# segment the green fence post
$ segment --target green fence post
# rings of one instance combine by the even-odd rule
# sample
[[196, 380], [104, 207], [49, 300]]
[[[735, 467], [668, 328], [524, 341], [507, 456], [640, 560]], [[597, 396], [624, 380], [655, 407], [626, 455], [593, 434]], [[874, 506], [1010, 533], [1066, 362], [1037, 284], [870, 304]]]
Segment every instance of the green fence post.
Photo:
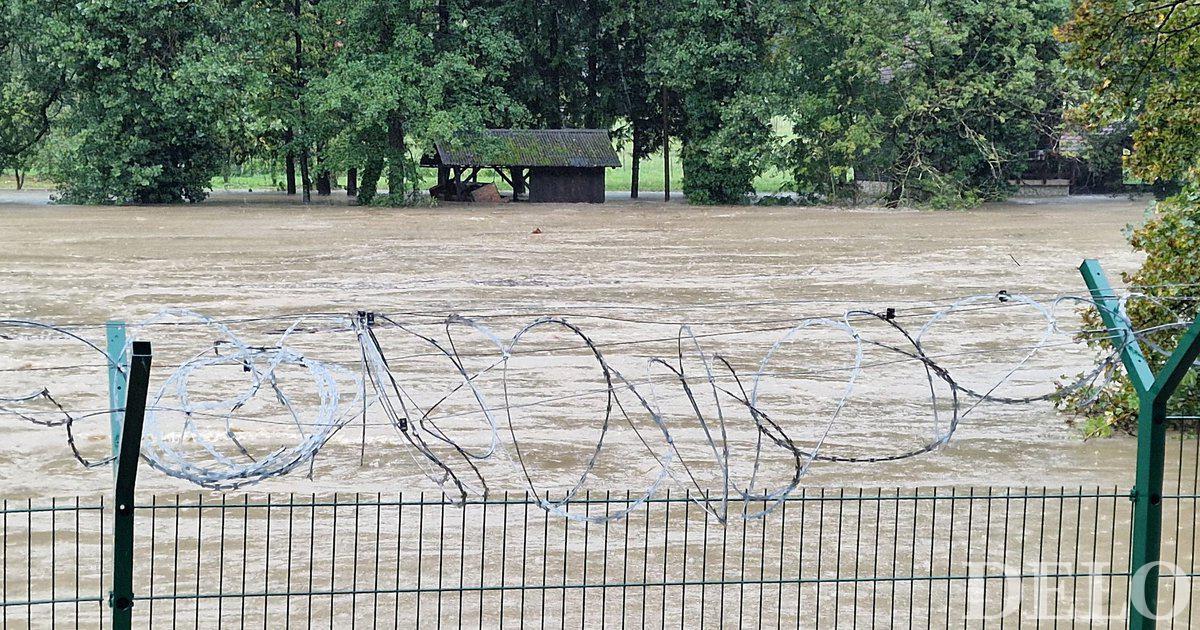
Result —
[[[109, 359], [107, 368], [112, 452], [114, 458], [118, 455], [123, 415], [122, 411], [126, 398], [127, 376], [129, 369], [129, 358], [126, 354], [126, 325], [124, 321], [111, 320], [106, 323], [106, 349]], [[115, 458], [113, 468], [115, 474], [117, 467]]]
[[[1139, 404], [1135, 487], [1130, 497], [1134, 502], [1132, 549], [1130, 571], [1129, 627], [1134, 630], [1150, 630], [1156, 625], [1161, 534], [1163, 473], [1165, 457], [1165, 439], [1166, 403], [1188, 370], [1200, 355], [1200, 315], [1190, 328], [1157, 377], [1153, 373], [1138, 344], [1130, 323], [1119, 315], [1119, 303], [1097, 260], [1084, 260], [1080, 270], [1109, 333], [1115, 336], [1114, 342], [1119, 346], [1123, 363], [1138, 394]], [[1131, 579], [1140, 575], [1140, 582]]]
[[1140, 398], [1149, 392], [1154, 383], [1154, 375], [1137, 342], [1136, 337], [1129, 323], [1119, 314], [1119, 302], [1098, 260], [1088, 259], [1081, 264], [1080, 271], [1093, 299], [1097, 305], [1100, 315], [1110, 334], [1117, 336], [1113, 341], [1120, 348], [1122, 361]]
[[151, 346], [149, 342], [135, 342], [132, 346], [133, 351], [123, 425], [120, 438], [115, 487], [113, 543], [113, 576], [109, 604], [112, 609], [112, 623], [114, 630], [128, 630], [132, 626], [133, 586], [134, 497], [151, 362]]
[[[1162, 521], [1162, 499], [1165, 458], [1165, 435], [1168, 401], [1200, 354], [1200, 316], [1198, 316], [1156, 377], [1150, 392], [1140, 401], [1139, 423], [1139, 463], [1138, 467], [1139, 497], [1148, 497], [1148, 500], [1139, 500], [1135, 505], [1135, 536], [1139, 526], [1145, 529], [1144, 550], [1139, 558], [1138, 550], [1135, 546], [1132, 570], [1145, 570], [1144, 584], [1131, 583], [1132, 588], [1140, 587], [1145, 594], [1145, 612], [1138, 611], [1137, 624], [1131, 623], [1131, 628], [1144, 629], [1153, 628], [1156, 620]], [[1149, 454], [1144, 458], [1140, 456], [1144, 448], [1142, 425], [1147, 422], [1151, 427], [1146, 438]], [[1148, 414], [1143, 410], [1147, 407], [1151, 408]]]

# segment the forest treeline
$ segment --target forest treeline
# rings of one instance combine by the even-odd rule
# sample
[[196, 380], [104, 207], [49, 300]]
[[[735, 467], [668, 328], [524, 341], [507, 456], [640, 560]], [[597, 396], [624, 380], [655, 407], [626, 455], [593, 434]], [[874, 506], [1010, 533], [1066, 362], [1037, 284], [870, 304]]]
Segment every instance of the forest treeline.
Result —
[[[636, 164], [662, 149], [665, 137], [681, 148], [684, 192], [693, 203], [733, 203], [752, 191], [755, 177], [769, 167], [784, 173], [801, 198], [829, 201], [855, 196], [860, 179], [883, 182], [888, 202], [960, 206], [1005, 196], [1035, 157], [1056, 153], [1067, 126], [1063, 114], [1091, 90], [1096, 74], [1063, 65], [1070, 45], [1055, 36], [1074, 11], [1069, 0], [741, 0], [9, 0], [0, 0], [0, 168], [21, 173], [34, 169], [54, 183], [63, 200], [82, 204], [200, 201], [215, 175], [228, 165], [278, 164], [305, 196], [329, 193], [334, 181], [353, 185], [361, 202], [403, 204], [420, 185], [416, 157], [434, 142], [466, 130], [490, 127], [609, 127]], [[1094, 125], [1077, 149], [1096, 171], [1120, 171], [1120, 145], [1129, 133], [1120, 115]]]

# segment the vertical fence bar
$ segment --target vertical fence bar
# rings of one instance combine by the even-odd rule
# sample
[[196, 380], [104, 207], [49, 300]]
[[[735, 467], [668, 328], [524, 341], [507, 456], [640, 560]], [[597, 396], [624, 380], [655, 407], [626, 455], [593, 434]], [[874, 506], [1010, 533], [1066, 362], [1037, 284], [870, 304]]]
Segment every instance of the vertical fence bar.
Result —
[[119, 447], [115, 488], [112, 589], [110, 593], [109, 604], [112, 609], [112, 622], [114, 630], [128, 630], [132, 624], [133, 588], [134, 495], [151, 362], [151, 346], [149, 342], [134, 342], [125, 409], [124, 419]]
[[1089, 258], [1079, 267], [1108, 332], [1115, 336], [1114, 343], [1119, 348], [1123, 363], [1139, 397], [1136, 475], [1135, 487], [1130, 496], [1134, 502], [1132, 548], [1130, 569], [1129, 626], [1132, 630], [1149, 630], [1156, 626], [1161, 538], [1163, 468], [1165, 459], [1165, 426], [1167, 401], [1200, 353], [1200, 316], [1196, 320], [1166, 363], [1158, 376], [1154, 375], [1137, 342], [1131, 323], [1119, 314], [1119, 303], [1098, 261]]
[[[106, 352], [109, 358], [107, 367], [110, 419], [112, 447], [112, 456], [118, 456], [123, 414], [121, 410], [124, 406], [126, 398], [127, 377], [129, 366], [129, 358], [125, 353], [127, 341], [125, 321], [110, 320], [106, 324]], [[115, 475], [117, 464], [114, 458], [113, 470]]]

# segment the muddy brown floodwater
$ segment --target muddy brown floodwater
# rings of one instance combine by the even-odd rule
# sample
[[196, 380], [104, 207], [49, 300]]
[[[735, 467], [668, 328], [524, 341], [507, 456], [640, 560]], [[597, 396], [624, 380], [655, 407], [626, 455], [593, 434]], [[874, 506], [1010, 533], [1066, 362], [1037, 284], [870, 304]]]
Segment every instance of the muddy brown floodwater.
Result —
[[[706, 353], [719, 354], [747, 376], [784, 332], [779, 321], [892, 307], [913, 331], [954, 298], [1007, 290], [1049, 300], [1056, 294], [1086, 293], [1076, 268], [1084, 257], [1100, 257], [1112, 277], [1139, 264], [1121, 229], [1142, 219], [1146, 201], [1095, 197], [988, 205], [964, 212], [735, 207], [702, 208], [649, 202], [594, 205], [453, 205], [424, 209], [365, 209], [334, 203], [303, 207], [277, 195], [220, 193], [198, 206], [115, 208], [50, 206], [10, 193], [0, 200], [0, 316], [63, 324], [101, 345], [105, 319], [141, 320], [169, 306], [223, 318], [259, 318], [288, 313], [376, 311], [439, 333], [433, 315], [479, 316], [502, 338], [540, 315], [562, 315], [603, 346], [608, 362], [634, 380], [644, 377], [648, 357], [676, 357], [678, 323], [692, 323]], [[1087, 441], [1047, 402], [1012, 405], [968, 403], [951, 444], [919, 457], [878, 464], [816, 463], [802, 483], [809, 486], [1005, 485], [1112, 486], [1131, 482], [1134, 443], [1126, 437]], [[603, 387], [602, 375], [579, 348], [516, 359], [509, 375], [511, 401], [543, 401], [514, 413], [514, 430], [533, 477], [545, 487], [563, 487], [578, 475], [599, 434], [604, 397], [564, 398]], [[831, 430], [825, 447], [830, 454], [877, 455], [901, 452], [932, 440], [935, 427], [923, 368], [870, 348], [855, 393]], [[372, 409], [365, 432], [354, 422], [337, 434], [308, 468], [260, 484], [259, 491], [388, 491], [434, 488], [379, 410]], [[831, 414], [852, 352], [844, 336], [806, 330], [774, 358], [763, 406], [801, 444], [817, 440]], [[960, 382], [984, 392], [1004, 377], [1045, 325], [1030, 308], [995, 308], [954, 315], [927, 334], [928, 344]], [[0, 453], [0, 495], [45, 497], [103, 492], [112, 481], [108, 468], [85, 470], [71, 457], [62, 428], [38, 428], [11, 416], [0, 416], [5, 437]], [[22, 337], [0, 342], [0, 396], [46, 388], [71, 409], [105, 408], [104, 373], [86, 351], [77, 345]], [[1051, 391], [1055, 379], [1088, 369], [1094, 356], [1061, 334], [996, 394], [1032, 395]], [[614, 428], [589, 489], [636, 490], [647, 484], [655, 461], [628, 433]], [[654, 395], [704, 484], [719, 478], [678, 386], [656, 385]], [[138, 334], [156, 344], [153, 391], [182, 359], [212, 346], [214, 331], [193, 327], [152, 327]], [[431, 401], [460, 382], [447, 360], [394, 361], [410, 388]], [[355, 367], [359, 350], [352, 332], [326, 331], [296, 337], [306, 355]], [[726, 402], [734, 472], [745, 480], [753, 465], [751, 420]], [[286, 427], [246, 421], [233, 430], [253, 455], [296, 442]], [[469, 400], [456, 398], [444, 408], [459, 415], [445, 426], [467, 444], [486, 444], [479, 415]], [[102, 457], [108, 449], [106, 417], [79, 421], [77, 440], [86, 456]], [[510, 461], [497, 460], [482, 466], [491, 489], [522, 489], [522, 478]], [[271, 320], [232, 326], [251, 343], [272, 344], [287, 323]], [[192, 490], [188, 483], [146, 470], [138, 483], [144, 491]], [[756, 482], [768, 486], [787, 478], [786, 461], [770, 454]], [[204, 392], [217, 398], [245, 385], [227, 375], [210, 379]], [[396, 357], [422, 353], [412, 340], [380, 333]], [[266, 396], [247, 414], [266, 420], [283, 414]], [[292, 386], [301, 407], [316, 400], [299, 371]], [[1078, 321], [1070, 304], [1056, 309], [1069, 329]], [[548, 332], [532, 343], [562, 343], [566, 337]], [[887, 338], [885, 327], [864, 325], [863, 333]], [[493, 395], [501, 386], [494, 377], [480, 387]], [[460, 330], [465, 348], [484, 345]], [[502, 443], [513, 440], [501, 412]], [[219, 438], [224, 428], [201, 427]]]

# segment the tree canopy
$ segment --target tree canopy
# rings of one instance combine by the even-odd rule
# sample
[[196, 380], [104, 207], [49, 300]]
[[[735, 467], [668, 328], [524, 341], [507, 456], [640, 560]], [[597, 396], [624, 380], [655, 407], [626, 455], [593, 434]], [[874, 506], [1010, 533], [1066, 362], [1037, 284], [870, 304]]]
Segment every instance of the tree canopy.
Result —
[[789, 7], [793, 27], [781, 39], [788, 74], [783, 109], [794, 126], [794, 136], [785, 146], [785, 163], [791, 166], [798, 191], [831, 196], [851, 195], [856, 175], [890, 183], [892, 200], [930, 201], [948, 205], [1004, 196], [1010, 179], [1020, 175], [1030, 152], [1054, 141], [1066, 89], [1053, 29], [1066, 17], [1066, 2], [1011, 0], [922, 1], [894, 0], [857, 4], [853, 9], [843, 0], [810, 0]]
[[[1147, 256], [1140, 269], [1123, 277], [1132, 290], [1146, 296], [1128, 301], [1128, 315], [1135, 329], [1150, 329], [1149, 339], [1158, 347], [1173, 349], [1181, 332], [1175, 322], [1192, 320], [1200, 307], [1196, 289], [1200, 282], [1200, 182], [1200, 38], [1200, 4], [1186, 0], [1148, 1], [1083, 0], [1059, 34], [1070, 46], [1066, 59], [1086, 80], [1086, 92], [1072, 114], [1092, 130], [1131, 125], [1133, 145], [1124, 162], [1133, 174], [1149, 182], [1170, 182], [1181, 191], [1152, 207], [1144, 224], [1130, 230], [1130, 245]], [[1118, 366], [1112, 366], [1113, 378], [1105, 386], [1067, 396], [1062, 406], [1087, 416], [1090, 432], [1131, 431], [1137, 426], [1137, 397], [1132, 384]], [[1200, 379], [1192, 369], [1168, 404], [1173, 414], [1188, 414], [1200, 407]], [[1162, 353], [1150, 352], [1147, 358], [1156, 371], [1166, 362]], [[1089, 344], [1112, 349], [1112, 343], [1105, 338], [1091, 338]], [[1101, 324], [1095, 311], [1086, 314], [1091, 328]]]
[[1146, 180], [1184, 180], [1194, 182], [1200, 178], [1200, 133], [1196, 133], [1200, 115], [1200, 4], [1190, 0], [1143, 1], [1081, 0], [1073, 19], [1059, 31], [1063, 39], [1071, 45], [1067, 59], [1087, 78], [1090, 92], [1077, 111], [1078, 119], [1093, 129], [1128, 121], [1134, 122], [1133, 149], [1126, 163], [1134, 174]]
[[71, 26], [62, 19], [65, 6], [53, 1], [6, 0], [0, 16], [0, 171], [11, 168], [20, 173], [27, 165], [38, 145], [50, 132], [52, 122], [58, 115], [66, 86], [67, 68], [60, 56], [60, 43], [71, 35]]
[[[1005, 195], [1034, 150], [1056, 145], [1064, 106], [1080, 77], [1062, 71], [1062, 46], [1052, 35], [1068, 14], [1066, 0], [884, 0], [868, 3], [845, 0], [586, 0], [568, 3], [547, 0], [141, 0], [0, 0], [0, 168], [28, 168], [35, 160], [66, 200], [98, 204], [201, 200], [212, 177], [231, 164], [284, 167], [288, 183], [298, 174], [302, 194], [328, 194], [341, 175], [363, 203], [406, 203], [418, 187], [417, 158], [432, 142], [464, 130], [486, 127], [594, 127], [611, 129], [637, 163], [674, 142], [682, 148], [684, 192], [693, 203], [736, 203], [753, 191], [755, 175], [772, 168], [791, 175], [791, 189], [815, 200], [834, 201], [857, 194], [862, 179], [883, 183], [892, 202], [960, 206]], [[1099, 115], [1134, 108], [1155, 122], [1140, 129], [1137, 145], [1163, 154], [1172, 145], [1173, 166], [1145, 172], [1159, 178], [1178, 176], [1188, 153], [1161, 134], [1186, 135], [1188, 114], [1165, 106], [1195, 90], [1197, 72], [1161, 57], [1188, 44], [1175, 40], [1147, 59], [1129, 61], [1093, 106]], [[1143, 15], [1116, 23], [1120, 41], [1163, 35], [1164, 26]], [[1072, 55], [1109, 66], [1113, 46], [1078, 44]], [[1103, 28], [1078, 21], [1066, 28], [1069, 41], [1097, 41]], [[1171, 74], [1191, 85], [1159, 86], [1143, 97], [1136, 82]], [[1088, 0], [1079, 9], [1102, 23], [1116, 9]], [[1181, 5], [1168, 24], [1185, 24], [1194, 9]]]

